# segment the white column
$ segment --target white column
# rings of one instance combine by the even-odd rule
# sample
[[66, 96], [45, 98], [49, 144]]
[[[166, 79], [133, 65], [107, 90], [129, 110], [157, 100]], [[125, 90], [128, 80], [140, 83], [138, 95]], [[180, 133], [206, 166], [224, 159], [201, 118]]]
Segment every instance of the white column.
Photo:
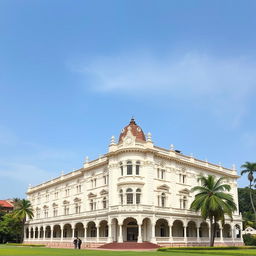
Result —
[[182, 227], [184, 228], [184, 242], [187, 243], [187, 226]]
[[119, 228], [119, 233], [118, 242], [121, 243], [123, 242], [123, 237], [122, 230], [122, 226], [120, 223]]
[[75, 236], [75, 227], [70, 228], [72, 229], [72, 242], [74, 240]]
[[152, 243], [156, 243], [155, 230], [155, 223], [152, 223], [151, 226], [152, 230], [151, 231], [151, 241]]
[[53, 226], [50, 226], [50, 239], [52, 242], [53, 238]]
[[46, 229], [47, 228], [43, 227], [43, 240], [45, 240], [45, 233]]
[[172, 230], [172, 225], [169, 225], [169, 241], [172, 242], [173, 241]]
[[138, 243], [142, 243], [142, 234], [141, 230], [142, 228], [142, 224], [138, 224]]
[[200, 227], [197, 227], [197, 241], [199, 244], [200, 240]]
[[60, 240], [63, 241], [63, 227], [62, 225], [60, 229], [61, 231], [61, 235]]
[[220, 231], [220, 241], [223, 242], [223, 228], [221, 226]]
[[31, 237], [31, 230], [29, 226], [29, 234], [28, 238], [30, 241]]
[[108, 226], [108, 237], [107, 242], [109, 243], [113, 242], [112, 235], [112, 226], [111, 222]]
[[96, 234], [96, 242], [99, 242], [99, 230], [100, 232], [99, 228], [100, 230], [100, 225], [97, 225], [96, 228], [97, 229]]

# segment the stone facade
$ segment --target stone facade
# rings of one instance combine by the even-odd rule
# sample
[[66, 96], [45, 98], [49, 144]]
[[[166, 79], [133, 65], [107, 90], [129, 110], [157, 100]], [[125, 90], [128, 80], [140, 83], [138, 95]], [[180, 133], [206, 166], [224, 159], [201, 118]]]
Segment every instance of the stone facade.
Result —
[[[172, 145], [169, 150], [155, 146], [152, 141], [150, 132], [146, 137], [141, 129], [132, 118], [131, 123], [122, 130], [118, 143], [112, 136], [108, 152], [104, 155], [93, 161], [86, 160], [82, 168], [39, 185], [29, 188], [27, 192], [28, 198], [32, 203], [35, 215], [33, 220], [27, 220], [25, 230], [25, 243], [39, 243], [54, 247], [71, 247], [74, 236], [79, 236], [83, 242], [82, 247], [97, 247], [103, 244], [112, 242], [135, 241], [139, 243], [146, 241], [163, 245], [173, 246], [198, 245], [209, 245], [209, 222], [201, 219], [200, 214], [188, 209], [193, 200], [194, 194], [190, 192], [191, 188], [199, 184], [197, 179], [199, 175], [213, 174], [217, 177], [225, 176], [232, 189], [231, 192], [238, 206], [237, 185], [237, 174], [235, 169], [229, 169], [184, 155], [174, 149]], [[216, 244], [227, 245], [242, 245], [241, 232], [242, 222], [241, 215], [236, 212], [232, 221], [228, 219], [223, 227], [220, 222], [216, 232]]]

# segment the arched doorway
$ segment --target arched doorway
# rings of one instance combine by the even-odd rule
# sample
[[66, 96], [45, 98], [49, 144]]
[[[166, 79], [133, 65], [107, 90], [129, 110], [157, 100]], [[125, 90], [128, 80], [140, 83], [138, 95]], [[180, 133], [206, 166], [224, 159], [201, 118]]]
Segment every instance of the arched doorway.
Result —
[[102, 220], [99, 225], [100, 225], [99, 230], [99, 237], [108, 237], [108, 222], [106, 220]]
[[184, 231], [183, 222], [180, 220], [176, 220], [173, 222], [172, 233], [173, 237], [184, 237]]
[[97, 230], [95, 222], [91, 221], [87, 224], [87, 237], [96, 237], [97, 235]]
[[79, 238], [84, 237], [84, 225], [81, 223], [77, 223], [75, 226], [75, 237], [81, 237]]
[[155, 233], [156, 237], [168, 237], [169, 235], [169, 228], [167, 220], [163, 219], [158, 219], [156, 223], [155, 229]]
[[199, 236], [202, 237], [209, 237], [209, 227], [207, 222], [202, 222], [200, 225], [199, 232]]
[[197, 230], [196, 223], [193, 221], [189, 221], [187, 227], [187, 237], [197, 237]]
[[54, 225], [53, 230], [53, 238], [60, 238], [61, 236], [61, 229], [60, 225]]
[[134, 242], [138, 240], [138, 227], [137, 220], [133, 218], [128, 218], [124, 220], [123, 225], [124, 229], [123, 232], [124, 241], [127, 241]]
[[71, 238], [72, 236], [72, 228], [70, 224], [65, 224], [63, 228], [63, 238]]
[[241, 228], [237, 223], [235, 226], [235, 238], [241, 238]]
[[223, 238], [231, 238], [232, 236], [231, 228], [230, 224], [225, 224], [223, 227]]

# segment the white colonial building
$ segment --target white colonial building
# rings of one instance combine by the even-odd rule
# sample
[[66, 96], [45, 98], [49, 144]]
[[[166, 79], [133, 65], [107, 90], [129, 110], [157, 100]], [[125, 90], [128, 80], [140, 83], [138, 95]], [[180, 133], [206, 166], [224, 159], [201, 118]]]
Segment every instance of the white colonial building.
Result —
[[[72, 241], [75, 236], [79, 236], [83, 242], [83, 246], [96, 247], [107, 243], [133, 241], [138, 243], [147, 242], [171, 246], [180, 245], [204, 245], [209, 243], [209, 222], [202, 219], [199, 213], [192, 212], [189, 208], [194, 196], [190, 191], [192, 187], [198, 185], [198, 176], [211, 174], [217, 177], [224, 176], [232, 188], [231, 192], [238, 206], [237, 185], [237, 174], [235, 169], [228, 169], [220, 166], [196, 159], [192, 156], [186, 156], [173, 148], [165, 149], [155, 146], [149, 132], [146, 138], [141, 128], [132, 120], [121, 132], [118, 142], [112, 136], [108, 152], [97, 159], [92, 161], [86, 160], [82, 168], [28, 189], [27, 194], [34, 210], [34, 219], [26, 221], [25, 236], [25, 243], [39, 243], [51, 246], [72, 246]], [[241, 215], [236, 212], [232, 221], [228, 219], [223, 227], [220, 222], [216, 232], [216, 244], [242, 244], [241, 232], [242, 224]]]

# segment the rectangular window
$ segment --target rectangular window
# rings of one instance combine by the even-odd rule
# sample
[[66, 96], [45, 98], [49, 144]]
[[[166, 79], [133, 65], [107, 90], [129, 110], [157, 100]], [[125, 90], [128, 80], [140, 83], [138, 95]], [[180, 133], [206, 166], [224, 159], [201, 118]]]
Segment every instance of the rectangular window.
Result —
[[55, 192], [54, 194], [54, 198], [57, 199], [58, 199], [58, 192]]
[[157, 172], [157, 178], [160, 178], [160, 171], [158, 167]]
[[127, 204], [133, 204], [133, 194], [127, 194]]
[[107, 183], [107, 176], [102, 177], [104, 178], [104, 185], [108, 184]]
[[127, 175], [132, 175], [132, 166], [133, 165], [129, 164], [127, 166]]
[[81, 185], [77, 185], [76, 187], [77, 191], [77, 193], [81, 193]]
[[164, 179], [164, 176], [165, 170], [162, 169], [161, 172], [161, 179]]

